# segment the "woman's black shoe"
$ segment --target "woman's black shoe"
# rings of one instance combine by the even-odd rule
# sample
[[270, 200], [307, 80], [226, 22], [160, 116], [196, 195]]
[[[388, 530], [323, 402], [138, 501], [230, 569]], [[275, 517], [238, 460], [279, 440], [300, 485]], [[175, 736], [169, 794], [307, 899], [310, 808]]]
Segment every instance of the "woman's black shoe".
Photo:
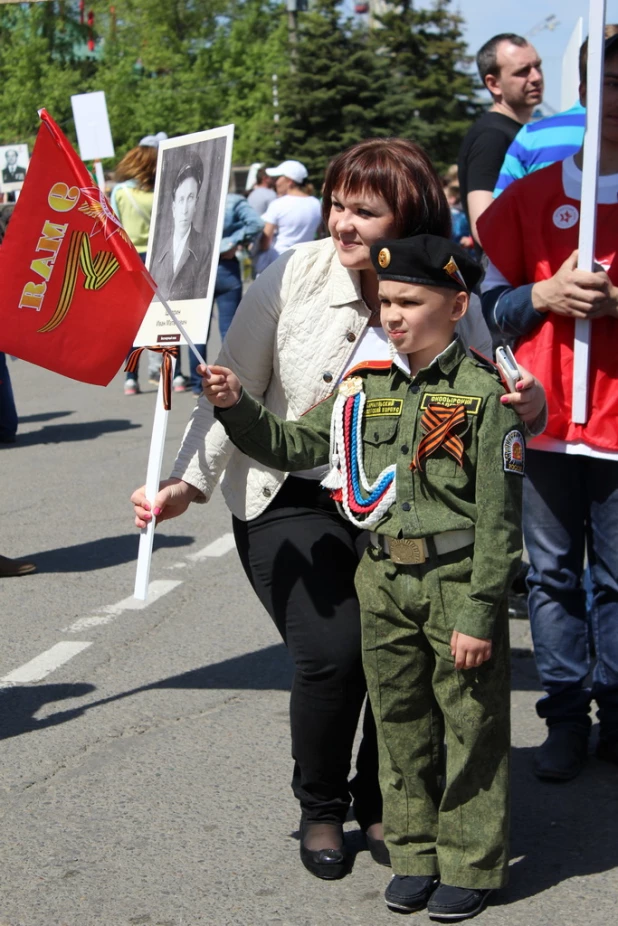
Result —
[[[341, 878], [347, 873], [349, 866], [349, 858], [343, 842], [343, 827], [339, 824], [328, 824], [305, 822], [301, 820], [300, 827], [300, 857], [303, 864], [314, 876], [324, 880], [332, 880]], [[312, 827], [332, 827], [341, 841], [340, 848], [331, 848], [311, 849], [306, 847], [305, 841], [311, 834]]]

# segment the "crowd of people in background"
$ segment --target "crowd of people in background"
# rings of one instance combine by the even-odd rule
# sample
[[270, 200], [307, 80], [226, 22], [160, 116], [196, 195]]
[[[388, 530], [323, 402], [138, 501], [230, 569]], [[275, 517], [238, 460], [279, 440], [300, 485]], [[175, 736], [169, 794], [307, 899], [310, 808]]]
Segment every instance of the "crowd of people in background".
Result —
[[[576, 269], [585, 116], [587, 43], [580, 52], [580, 101], [563, 113], [532, 122], [544, 93], [542, 61], [529, 39], [509, 32], [492, 37], [477, 53], [479, 76], [493, 103], [463, 137], [457, 162], [440, 178], [425, 152], [411, 141], [394, 138], [362, 141], [332, 159], [318, 199], [302, 161], [288, 158], [276, 166], [261, 165], [247, 195], [228, 192], [215, 286], [222, 349], [216, 363], [242, 375], [245, 390], [288, 423], [327, 398], [348, 373], [364, 365], [391, 366], [395, 352], [379, 321], [386, 300], [381, 280], [415, 283], [405, 261], [419, 259], [418, 235], [449, 243], [463, 268], [483, 267], [453, 278], [466, 296], [466, 312], [449, 320], [448, 336], [428, 365], [437, 374], [434, 391], [450, 389], [448, 345], [456, 322], [461, 350], [474, 348], [490, 358], [496, 344], [511, 344], [522, 370], [521, 384], [506, 396], [510, 434], [528, 433], [522, 526], [530, 562], [526, 582], [536, 664], [544, 693], [536, 706], [548, 732], [534, 759], [534, 773], [545, 781], [569, 781], [588, 762], [592, 704], [598, 708], [597, 758], [618, 765], [618, 368], [613, 347], [618, 333], [618, 273], [615, 240], [618, 207], [618, 26], [606, 26], [596, 270]], [[138, 527], [180, 516], [192, 502], [207, 503], [220, 481], [243, 569], [289, 650], [295, 666], [290, 708], [293, 760], [292, 787], [300, 808], [300, 854], [303, 865], [319, 879], [339, 879], [350, 870], [343, 826], [351, 806], [375, 861], [394, 870], [386, 898], [389, 908], [407, 912], [427, 906], [434, 919], [463, 920], [480, 913], [492, 888], [504, 886], [508, 861], [508, 763], [487, 740], [449, 742], [448, 759], [433, 757], [443, 771], [460, 747], [458, 776], [491, 760], [501, 778], [498, 798], [479, 811], [483, 824], [461, 810], [472, 798], [474, 783], [453, 788], [453, 782], [416, 788], [425, 810], [423, 834], [406, 830], [394, 796], [418, 774], [429, 781], [428, 767], [406, 756], [399, 765], [381, 699], [389, 685], [362, 647], [359, 603], [354, 581], [361, 558], [389, 552], [353, 521], [341, 518], [334, 500], [320, 487], [328, 466], [309, 464], [290, 475], [250, 459], [234, 445], [224, 418], [205, 398], [210, 373], [191, 356], [188, 376], [177, 366], [174, 389], [193, 392], [197, 401], [171, 474], [151, 501], [142, 486], [132, 496]], [[159, 134], [143, 138], [119, 163], [110, 202], [131, 240], [145, 260], [152, 213]], [[191, 262], [191, 217], [179, 199], [197, 200], [203, 180], [199, 165], [186, 162], [172, 188], [177, 231], [169, 251], [170, 282]], [[571, 422], [572, 363], [569, 359], [576, 319], [591, 320], [590, 416], [584, 425]], [[397, 411], [375, 413], [375, 428], [365, 440], [376, 457], [387, 442], [407, 456], [411, 449], [393, 429], [419, 382], [408, 367], [405, 398]], [[15, 441], [17, 417], [5, 355], [0, 354], [0, 445]], [[440, 288], [443, 246], [430, 242], [424, 268], [426, 286]], [[427, 681], [425, 713], [453, 720], [436, 687]], [[523, 446], [503, 445], [504, 470], [523, 474]], [[0, 556], [0, 576], [23, 575], [36, 567]], [[503, 692], [488, 713], [504, 722], [508, 706]], [[448, 830], [448, 802], [462, 814], [457, 834]], [[352, 781], [354, 735], [362, 716], [363, 733]], [[128, 397], [141, 391], [136, 372], [123, 383]], [[158, 383], [160, 359], [151, 355], [148, 381]], [[429, 728], [417, 736], [425, 759], [431, 750]], [[241, 256], [250, 255], [252, 280], [243, 280]], [[441, 863], [449, 879], [435, 901]], [[412, 503], [407, 498], [397, 512], [403, 526]], [[429, 536], [430, 557], [439, 548]], [[366, 666], [371, 666], [368, 704]]]
[[[327, 395], [347, 370], [389, 357], [378, 326], [378, 281], [386, 272], [368, 260], [371, 242], [426, 231], [449, 237], [488, 267], [481, 301], [478, 290], [471, 297], [467, 320], [488, 326], [460, 336], [490, 356], [493, 343], [511, 342], [534, 374], [541, 368], [536, 348], [552, 338], [572, 339], [572, 317], [599, 318], [599, 337], [608, 349], [617, 313], [617, 291], [606, 271], [577, 272], [572, 254], [575, 231], [562, 242], [554, 213], [562, 201], [577, 200], [581, 155], [571, 156], [581, 145], [581, 107], [548, 125], [529, 122], [543, 95], [541, 60], [527, 39], [510, 33], [493, 37], [478, 53], [479, 73], [494, 102], [463, 139], [458, 164], [448, 170], [424, 220], [419, 214], [420, 202], [407, 202], [408, 190], [422, 188], [427, 201], [435, 183], [405, 142], [395, 139], [362, 143], [331, 163], [321, 201], [330, 238], [299, 247], [275, 260], [247, 291], [218, 361], [231, 370], [242, 370], [245, 389], [289, 422]], [[392, 865], [395, 875], [384, 896], [390, 908], [409, 911], [428, 905], [434, 919], [463, 920], [481, 911], [490, 888], [505, 883], [497, 865], [478, 877], [450, 874], [449, 891], [435, 894], [437, 872], [415, 861], [414, 822], [403, 835], [389, 805], [393, 792], [401, 789], [401, 771], [392, 765], [393, 745], [384, 747], [386, 717], [379, 717], [380, 761], [377, 756], [374, 718], [367, 706], [356, 776], [348, 785], [351, 740], [365, 689], [358, 646], [358, 603], [352, 580], [367, 539], [340, 521], [319, 488], [320, 470], [312, 468], [286, 476], [253, 464], [228, 444], [226, 416], [214, 418], [202, 398], [190, 423], [170, 479], [165, 481], [151, 506], [141, 488], [133, 495], [138, 525], [180, 515], [192, 500], [208, 501], [221, 474], [220, 456], [227, 464], [222, 489], [232, 511], [235, 536], [245, 571], [292, 653], [296, 667], [291, 709], [294, 768], [292, 785], [301, 807], [301, 861], [318, 878], [335, 878], [347, 873], [347, 857], [342, 825], [350, 800], [375, 861]], [[587, 760], [591, 701], [599, 707], [600, 731], [595, 755], [610, 762], [618, 761], [618, 665], [614, 624], [618, 599], [618, 562], [599, 540], [610, 531], [618, 454], [607, 418], [593, 419], [590, 427], [569, 433], [568, 371], [543, 369], [550, 423], [542, 436], [533, 430], [525, 490], [524, 526], [531, 561], [527, 577], [539, 675], [545, 691], [536, 708], [548, 726], [547, 739], [535, 754], [534, 769], [538, 777], [555, 782], [576, 776]], [[535, 189], [515, 184], [494, 203], [500, 178], [525, 151], [534, 152], [523, 172], [545, 169]], [[316, 588], [294, 578], [293, 566], [286, 562], [286, 596], [280, 596], [280, 549], [297, 549], [301, 560], [315, 565]], [[529, 224], [512, 212], [520, 198], [534, 217], [533, 197], [546, 185], [547, 213], [539, 212], [530, 245], [516, 237]], [[612, 92], [606, 102], [601, 173], [612, 173]], [[602, 395], [615, 394], [615, 362], [592, 359]], [[591, 565], [591, 610], [587, 614], [582, 579], [585, 550]], [[568, 160], [554, 168], [542, 144], [549, 137]], [[298, 362], [290, 367], [283, 352], [272, 367], [271, 345], [280, 341]], [[589, 634], [597, 654], [592, 686], [585, 681], [590, 667]], [[612, 28], [606, 43], [607, 82], [612, 79]], [[391, 795], [382, 815], [376, 774], [379, 763], [383, 796]], [[552, 241], [550, 259], [543, 262], [539, 240]], [[448, 852], [438, 839], [438, 855], [449, 872]], [[616, 187], [610, 178], [601, 180], [611, 199]], [[565, 481], [553, 478], [558, 454]], [[267, 171], [259, 177], [258, 192], [268, 189]], [[308, 333], [317, 328], [323, 333], [318, 346]], [[395, 244], [388, 242], [386, 261], [394, 260]], [[569, 320], [566, 334], [553, 319]], [[562, 149], [556, 145], [555, 131], [563, 133]], [[293, 183], [305, 179], [306, 172], [297, 170]], [[606, 398], [604, 412], [610, 413], [614, 399]], [[379, 679], [375, 705], [384, 697]], [[345, 706], [335, 695], [347, 691]], [[207, 394], [216, 387], [202, 379]], [[273, 198], [262, 217], [277, 206]]]

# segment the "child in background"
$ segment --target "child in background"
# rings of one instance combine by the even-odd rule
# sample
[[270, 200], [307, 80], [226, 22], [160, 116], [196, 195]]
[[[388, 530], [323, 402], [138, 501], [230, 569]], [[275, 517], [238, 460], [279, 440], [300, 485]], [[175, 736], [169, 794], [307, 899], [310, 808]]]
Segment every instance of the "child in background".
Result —
[[468, 219], [461, 205], [461, 199], [457, 165], [452, 165], [444, 176], [443, 185], [444, 192], [451, 212], [452, 228], [452, 240], [469, 250], [475, 249]]

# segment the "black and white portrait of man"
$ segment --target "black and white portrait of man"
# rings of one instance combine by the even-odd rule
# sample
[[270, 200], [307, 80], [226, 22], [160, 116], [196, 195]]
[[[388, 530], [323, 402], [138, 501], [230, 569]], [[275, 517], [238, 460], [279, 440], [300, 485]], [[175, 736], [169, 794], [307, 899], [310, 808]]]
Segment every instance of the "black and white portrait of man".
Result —
[[200, 345], [209, 326], [218, 267], [221, 232], [224, 223], [233, 139], [233, 125], [227, 125], [165, 140], [160, 143], [146, 266], [157, 285], [160, 298], [155, 296], [134, 342], [137, 346], [181, 343], [181, 333], [161, 302], [161, 298], [171, 304], [171, 311], [190, 339]]
[[13, 191], [20, 188], [25, 179], [28, 163], [28, 150], [27, 145], [14, 145], [12, 146], [0, 147], [0, 164], [2, 168], [2, 182], [1, 187], [3, 191]]
[[198, 299], [206, 297], [215, 241], [216, 225], [223, 178], [218, 162], [222, 164], [225, 151], [225, 140], [221, 138], [163, 151], [162, 174], [159, 190], [155, 230], [149, 268], [164, 298], [173, 301]]

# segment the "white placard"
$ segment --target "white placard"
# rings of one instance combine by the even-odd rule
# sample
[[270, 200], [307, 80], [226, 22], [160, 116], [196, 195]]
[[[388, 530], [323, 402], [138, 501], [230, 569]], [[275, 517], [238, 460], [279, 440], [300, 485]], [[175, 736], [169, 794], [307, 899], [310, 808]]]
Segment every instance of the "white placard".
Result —
[[26, 174], [29, 162], [28, 148], [27, 144], [14, 144], [0, 147], [0, 192], [12, 192], [21, 190]]
[[561, 112], [569, 109], [579, 101], [579, 51], [583, 41], [583, 18], [579, 17], [565, 50], [562, 61], [561, 96]]
[[81, 159], [87, 161], [113, 157], [115, 153], [110, 128], [105, 96], [103, 91], [89, 93], [70, 96]]
[[[230, 125], [163, 141], [159, 146], [155, 192], [146, 263], [164, 298], [168, 300], [172, 309], [195, 344], [205, 343], [211, 314], [230, 171], [234, 126]], [[135, 339], [135, 346], [179, 345], [186, 342], [166, 312], [160, 301], [155, 297], [148, 310]]]
[[[578, 267], [589, 272], [595, 269], [596, 212], [601, 138], [601, 116], [603, 91], [604, 35], [606, 5], [605, 0], [590, 0], [587, 71], [586, 80], [586, 130], [584, 140], [580, 215]], [[588, 418], [588, 384], [589, 376], [590, 320], [576, 319], [575, 327], [573, 366], [572, 422], [584, 424]]]

